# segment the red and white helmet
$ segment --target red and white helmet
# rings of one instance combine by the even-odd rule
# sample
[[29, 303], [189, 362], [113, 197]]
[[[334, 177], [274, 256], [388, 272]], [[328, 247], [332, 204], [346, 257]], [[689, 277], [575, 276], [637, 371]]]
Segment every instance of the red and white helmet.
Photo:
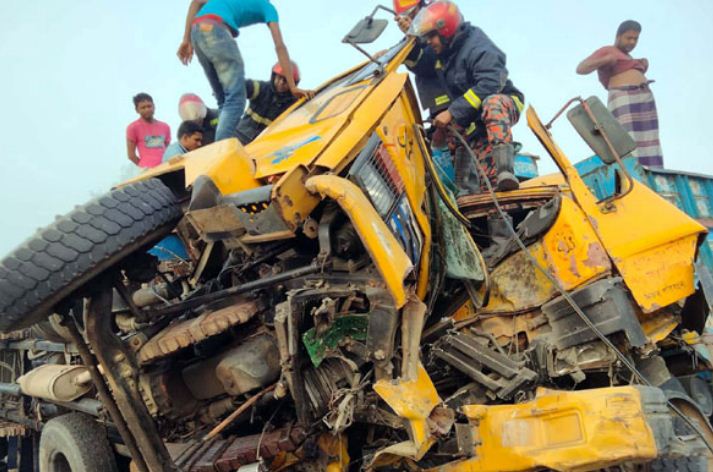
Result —
[[[299, 69], [297, 65], [294, 61], [291, 61], [291, 65], [292, 69], [293, 77], [295, 84], [299, 83], [301, 79]], [[274, 74], [279, 75], [285, 77], [281, 64], [278, 62], [273, 66], [272, 71]]]
[[458, 29], [464, 21], [461, 13], [457, 5], [453, 2], [446, 0], [439, 0], [432, 3], [420, 11], [413, 21], [408, 34], [422, 38], [433, 32], [446, 39], [450, 39], [454, 37]]
[[182, 121], [194, 121], [196, 122], [201, 121], [207, 116], [207, 107], [200, 97], [195, 94], [187, 93], [180, 97], [179, 104], [179, 115]]

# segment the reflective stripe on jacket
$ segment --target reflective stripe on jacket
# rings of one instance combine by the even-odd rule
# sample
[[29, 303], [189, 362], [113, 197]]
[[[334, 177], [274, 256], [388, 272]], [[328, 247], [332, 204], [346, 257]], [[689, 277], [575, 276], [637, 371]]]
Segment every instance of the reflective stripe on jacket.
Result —
[[247, 97], [250, 103], [238, 126], [237, 131], [238, 138], [243, 145], [248, 144], [258, 136], [263, 130], [296, 101], [296, 98], [289, 92], [278, 94], [273, 85], [273, 80], [268, 81], [246, 80], [246, 91]]

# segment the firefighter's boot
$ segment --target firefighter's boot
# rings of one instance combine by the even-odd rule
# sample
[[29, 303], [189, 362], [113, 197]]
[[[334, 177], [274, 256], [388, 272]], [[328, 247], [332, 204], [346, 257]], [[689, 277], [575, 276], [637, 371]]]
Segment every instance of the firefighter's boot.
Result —
[[516, 190], [519, 188], [519, 183], [514, 174], [514, 162], [515, 154], [513, 146], [507, 142], [502, 144], [498, 144], [493, 147], [492, 156], [497, 169], [497, 179], [496, 190], [500, 192]]

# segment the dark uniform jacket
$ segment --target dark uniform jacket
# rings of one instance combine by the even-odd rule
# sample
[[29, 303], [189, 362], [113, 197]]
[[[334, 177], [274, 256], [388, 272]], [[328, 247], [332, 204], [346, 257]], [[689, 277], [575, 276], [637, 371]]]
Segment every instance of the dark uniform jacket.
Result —
[[202, 144], [205, 145], [213, 143], [215, 140], [215, 134], [217, 127], [219, 119], [219, 111], [215, 109], [208, 108], [206, 116], [202, 122], [201, 125], [203, 132]]
[[430, 46], [416, 46], [405, 64], [417, 75], [425, 79], [439, 79], [447, 95], [438, 96], [433, 100], [436, 106], [447, 107], [459, 125], [466, 127], [479, 121], [482, 102], [489, 96], [495, 94], [504, 94], [512, 97], [520, 110], [524, 101], [524, 96], [508, 78], [508, 71], [506, 67], [506, 56], [490, 39], [482, 30], [467, 23], [461, 24], [449, 47], [438, 57]]
[[250, 102], [248, 107], [238, 126], [237, 131], [238, 138], [244, 146], [253, 140], [271, 123], [297, 100], [290, 92], [280, 94], [276, 92], [272, 80], [268, 82], [264, 81], [248, 80], [246, 84], [247, 97]]

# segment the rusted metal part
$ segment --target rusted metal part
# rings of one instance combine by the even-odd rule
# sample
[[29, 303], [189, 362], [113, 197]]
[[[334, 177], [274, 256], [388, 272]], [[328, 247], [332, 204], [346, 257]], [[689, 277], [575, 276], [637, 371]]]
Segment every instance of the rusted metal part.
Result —
[[268, 387], [256, 394], [244, 403], [208, 433], [203, 437], [202, 441], [205, 442], [209, 441], [219, 434], [237, 418], [255, 404], [261, 398], [275, 389], [276, 384]]
[[278, 343], [282, 373], [289, 387], [290, 393], [295, 403], [296, 415], [300, 424], [306, 425], [310, 424], [311, 418], [308, 407], [306, 390], [300, 374], [302, 366], [299, 351], [299, 333], [298, 328], [300, 324], [304, 307], [294, 295], [288, 295], [288, 300], [276, 306], [275, 323], [275, 330]]
[[136, 441], [109, 389], [104, 378], [100, 372], [99, 367], [94, 356], [85, 342], [76, 325], [74, 320], [66, 316], [63, 319], [63, 324], [67, 329], [68, 333], [77, 349], [82, 360], [82, 364], [88, 369], [99, 397], [110, 416], [132, 457], [136, 466], [140, 472], [149, 472], [148, 466], [137, 446]]
[[121, 277], [117, 277], [117, 279], [115, 282], [114, 287], [124, 302], [128, 306], [131, 313], [135, 319], [139, 322], [143, 322], [147, 321], [145, 314], [141, 311], [139, 306], [135, 302], [127, 287], [124, 283]]
[[202, 341], [208, 338], [224, 332], [235, 326], [246, 323], [256, 315], [261, 309], [261, 303], [255, 300], [236, 300], [234, 304], [218, 310], [205, 313], [201, 316], [171, 325], [149, 340], [139, 351], [138, 358], [140, 363], [145, 364], [163, 358]]
[[[288, 385], [294, 401], [299, 425], [310, 425], [313, 419], [313, 412], [310, 406], [303, 371], [306, 366], [300, 353], [302, 341], [300, 331], [307, 304], [311, 301], [320, 301], [325, 298], [345, 298], [353, 295], [354, 291], [345, 289], [333, 288], [334, 289], [295, 290], [288, 295], [288, 300], [276, 306], [275, 323], [275, 332], [278, 343], [282, 373]], [[339, 379], [333, 379], [335, 382]]]
[[[558, 186], [543, 186], [542, 187], [530, 188], [513, 191], [498, 195], [498, 199], [504, 210], [512, 208], [520, 210], [527, 210], [537, 208], [545, 204], [561, 192]], [[463, 196], [458, 199], [458, 205], [463, 214], [469, 218], [472, 219], [486, 216], [494, 211], [492, 197], [488, 194], [475, 194]]]
[[24, 436], [28, 430], [27, 426], [15, 423], [4, 421], [0, 421], [0, 438], [9, 437], [20, 436]]
[[154, 416], [160, 413], [164, 417], [175, 419], [185, 417], [194, 414], [198, 404], [196, 400], [189, 391], [181, 375], [181, 371], [169, 370], [155, 371], [140, 375], [141, 392], [150, 414]]
[[232, 396], [239, 396], [271, 384], [278, 380], [280, 373], [279, 353], [274, 337], [270, 334], [260, 334], [248, 339], [235, 348], [222, 355], [222, 360], [216, 365], [215, 374], [223, 384], [226, 391]]
[[142, 458], [150, 472], [177, 471], [152, 419], [138, 390], [138, 380], [136, 376], [139, 368], [133, 361], [133, 355], [113, 332], [111, 319], [112, 293], [110, 279], [99, 279], [94, 292], [85, 307], [85, 330], [88, 341], [92, 347], [96, 356], [103, 368], [117, 404], [126, 421], [128, 427], [135, 439]]
[[319, 204], [320, 199], [306, 190], [304, 184], [310, 174], [310, 170], [306, 166], [298, 165], [284, 175], [273, 188], [272, 201], [278, 212], [289, 226], [291, 230], [296, 230], [312, 212], [315, 207]]
[[203, 249], [197, 264], [189, 280], [189, 284], [194, 287], [197, 285], [202, 276], [205, 269], [206, 268], [215, 248], [216, 244], [215, 242], [208, 242]]
[[281, 429], [268, 433], [249, 436], [235, 439], [227, 446], [222, 455], [215, 463], [215, 469], [222, 472], [230, 472], [236, 470], [242, 466], [254, 463], [258, 457], [264, 460], [272, 459], [282, 452], [292, 452], [297, 450], [306, 438], [306, 431], [302, 428], [296, 426]]
[[385, 290], [371, 289], [366, 291], [370, 306], [370, 311], [368, 323], [366, 344], [369, 355], [375, 367], [375, 374], [376, 380], [393, 378], [393, 366], [392, 361], [395, 350], [395, 339], [399, 324], [399, 313], [395, 306], [391, 297]]
[[289, 271], [282, 272], [272, 276], [266, 277], [213, 293], [201, 296], [197, 296], [162, 309], [155, 310], [151, 312], [151, 318], [156, 319], [169, 316], [175, 316], [207, 304], [233, 296], [267, 288], [309, 275], [317, 273], [324, 269], [321, 265], [314, 264]]
[[420, 364], [420, 342], [426, 315], [426, 305], [416, 298], [412, 296], [407, 303], [403, 311], [401, 328], [402, 336], [402, 354], [401, 377], [405, 380], [412, 380], [417, 378]]
[[237, 238], [243, 236], [246, 230], [241, 220], [238, 215], [240, 211], [234, 206], [225, 204], [221, 204], [212, 208], [190, 211], [186, 213], [186, 217], [203, 241], [208, 242], [220, 241], [226, 239]]
[[[478, 343], [470, 336], [463, 334], [445, 336], [438, 344], [435, 350], [435, 355], [465, 374], [497, 395], [500, 399], [509, 399], [520, 390], [537, 379], [537, 374], [531, 370], [514, 362], [506, 356]], [[486, 375], [483, 369], [492, 372]]]
[[0, 342], [4, 341], [13, 340], [21, 340], [29, 338], [32, 336], [30, 328], [22, 330], [14, 331], [6, 333], [0, 332]]
[[231, 439], [217, 439], [211, 442], [209, 446], [203, 450], [198, 458], [192, 462], [188, 469], [190, 472], [215, 472], [215, 463], [222, 455], [225, 450], [231, 443]]

